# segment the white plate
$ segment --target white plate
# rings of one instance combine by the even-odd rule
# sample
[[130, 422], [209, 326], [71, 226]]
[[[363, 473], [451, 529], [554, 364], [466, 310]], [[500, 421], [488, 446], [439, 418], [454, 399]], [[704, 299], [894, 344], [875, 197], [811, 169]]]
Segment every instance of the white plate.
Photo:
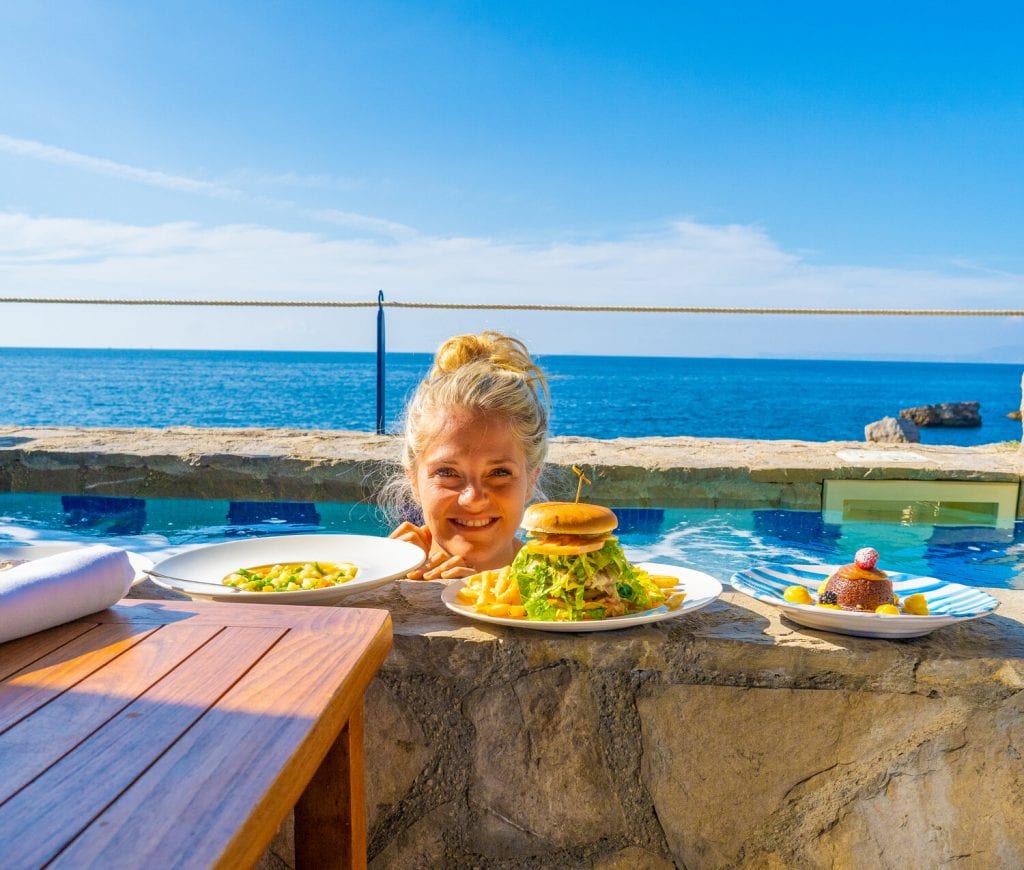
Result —
[[714, 601], [722, 593], [722, 587], [718, 580], [703, 572], [671, 565], [650, 563], [640, 563], [636, 566], [654, 574], [674, 576], [680, 581], [672, 591], [682, 591], [687, 594], [680, 608], [670, 609], [663, 606], [640, 613], [598, 620], [573, 622], [532, 620], [489, 616], [459, 602], [456, 596], [459, 590], [465, 585], [465, 581], [452, 581], [443, 591], [442, 600], [449, 609], [459, 614], [478, 621], [505, 626], [560, 632], [592, 632], [626, 628], [671, 619], [701, 609]]
[[[0, 561], [7, 559], [16, 560], [33, 560], [46, 557], [91, 545], [86, 543], [72, 542], [56, 542], [50, 543], [22, 545], [16, 546], [0, 546]], [[146, 571], [154, 566], [152, 560], [141, 554], [130, 551], [126, 551], [129, 561], [136, 572], [131, 586], [137, 585], [147, 578]]]
[[225, 586], [224, 591], [180, 584], [158, 577], [151, 578], [160, 586], [184, 592], [192, 597], [217, 601], [306, 605], [333, 604], [348, 595], [369, 589], [403, 576], [423, 563], [425, 555], [422, 549], [407, 542], [367, 535], [310, 534], [257, 538], [200, 547], [170, 557], [158, 563], [153, 570], [187, 581], [221, 584], [223, 578], [239, 569], [279, 563], [320, 561], [329, 562], [352, 562], [359, 569], [355, 579], [343, 584], [321, 589], [268, 593], [237, 591]]
[[816, 595], [819, 585], [838, 568], [834, 565], [762, 565], [734, 574], [730, 582], [734, 588], [754, 598], [778, 606], [791, 620], [807, 627], [849, 635], [878, 638], [908, 638], [922, 636], [938, 628], [982, 617], [996, 609], [1000, 602], [979, 589], [924, 576], [887, 572], [901, 601], [911, 594], [922, 593], [928, 604], [929, 616], [910, 615], [886, 616], [790, 603], [783, 598], [785, 587], [793, 585], [803, 585]]

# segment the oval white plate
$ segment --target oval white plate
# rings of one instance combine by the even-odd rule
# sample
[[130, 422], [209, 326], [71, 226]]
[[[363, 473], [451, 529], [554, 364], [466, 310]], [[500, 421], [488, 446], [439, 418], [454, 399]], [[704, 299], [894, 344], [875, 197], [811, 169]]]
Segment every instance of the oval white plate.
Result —
[[884, 616], [872, 613], [863, 613], [790, 603], [783, 598], [785, 587], [793, 585], [803, 585], [815, 595], [821, 582], [837, 570], [835, 565], [762, 565], [733, 574], [730, 583], [734, 588], [754, 598], [777, 606], [793, 621], [810, 628], [857, 636], [877, 638], [911, 638], [925, 635], [938, 628], [978, 618], [994, 611], [1000, 602], [979, 589], [929, 577], [887, 572], [901, 601], [911, 594], [922, 593], [928, 603], [929, 616], [908, 615]]
[[680, 582], [674, 587], [674, 591], [684, 591], [687, 595], [680, 607], [672, 609], [663, 606], [640, 613], [598, 620], [572, 622], [531, 620], [489, 616], [459, 602], [456, 595], [466, 582], [461, 580], [451, 582], [442, 592], [442, 600], [449, 609], [468, 618], [492, 624], [557, 632], [592, 632], [626, 628], [671, 619], [701, 609], [714, 601], [723, 591], [719, 581], [707, 574], [695, 570], [670, 565], [640, 562], [637, 566], [653, 574], [669, 575], [677, 578]]
[[[12, 546], [0, 546], [0, 561], [7, 559], [18, 560], [34, 560], [92, 545], [88, 543], [70, 542], [51, 542], [47, 543]], [[147, 578], [146, 571], [153, 567], [153, 561], [146, 556], [130, 551], [126, 551], [130, 562], [135, 571], [132, 586], [137, 585]]]
[[158, 563], [153, 569], [174, 578], [220, 585], [224, 577], [239, 569], [286, 562], [351, 562], [359, 568], [356, 578], [347, 583], [321, 589], [271, 593], [235, 591], [229, 586], [222, 592], [213, 587], [208, 591], [192, 585], [187, 588], [164, 578], [152, 577], [153, 581], [164, 588], [182, 591], [194, 598], [218, 601], [284, 604], [332, 604], [353, 593], [366, 590], [403, 576], [423, 563], [425, 555], [421, 548], [407, 542], [367, 535], [311, 534], [256, 538], [205, 546], [172, 556]]

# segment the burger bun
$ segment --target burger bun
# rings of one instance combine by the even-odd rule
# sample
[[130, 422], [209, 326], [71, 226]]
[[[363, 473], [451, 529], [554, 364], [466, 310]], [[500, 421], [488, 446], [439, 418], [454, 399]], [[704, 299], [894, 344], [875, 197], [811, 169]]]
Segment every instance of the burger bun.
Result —
[[618, 521], [614, 513], [606, 507], [592, 504], [568, 502], [544, 502], [529, 506], [524, 513], [521, 527], [536, 534], [575, 535], [591, 536], [606, 535], [616, 528]]

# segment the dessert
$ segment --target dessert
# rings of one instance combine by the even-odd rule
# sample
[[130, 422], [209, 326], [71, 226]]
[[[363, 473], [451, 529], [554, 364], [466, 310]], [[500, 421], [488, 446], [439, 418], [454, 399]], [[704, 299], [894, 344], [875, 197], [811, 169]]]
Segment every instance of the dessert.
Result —
[[877, 568], [878, 554], [875, 549], [868, 547], [857, 551], [853, 563], [840, 567], [827, 579], [819, 596], [819, 604], [832, 604], [843, 610], [874, 612], [881, 606], [894, 604], [893, 585], [885, 572]]
[[820, 584], [815, 597], [805, 586], [797, 585], [786, 587], [782, 598], [789, 603], [888, 616], [909, 615], [929, 616], [928, 602], [923, 594], [915, 593], [907, 596], [902, 602], [894, 592], [892, 582], [885, 572], [877, 568], [878, 552], [872, 548], [863, 548], [855, 554], [854, 562], [839, 568]]

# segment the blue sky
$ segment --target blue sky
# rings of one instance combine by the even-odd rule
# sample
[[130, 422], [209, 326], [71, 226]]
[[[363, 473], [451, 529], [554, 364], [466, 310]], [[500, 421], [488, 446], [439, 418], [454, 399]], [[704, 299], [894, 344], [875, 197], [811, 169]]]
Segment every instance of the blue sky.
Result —
[[[8, 0], [0, 9], [0, 296], [48, 296], [369, 300], [379, 287], [393, 300], [878, 308], [1024, 309], [1024, 7], [1013, 3], [506, 3], [60, 2]], [[542, 352], [1024, 360], [1024, 324], [1018, 319], [917, 319], [391, 313], [388, 338], [396, 350], [428, 350], [451, 332], [492, 327], [514, 331]], [[371, 313], [88, 308], [0, 305], [6, 333], [25, 345], [372, 349]]]

